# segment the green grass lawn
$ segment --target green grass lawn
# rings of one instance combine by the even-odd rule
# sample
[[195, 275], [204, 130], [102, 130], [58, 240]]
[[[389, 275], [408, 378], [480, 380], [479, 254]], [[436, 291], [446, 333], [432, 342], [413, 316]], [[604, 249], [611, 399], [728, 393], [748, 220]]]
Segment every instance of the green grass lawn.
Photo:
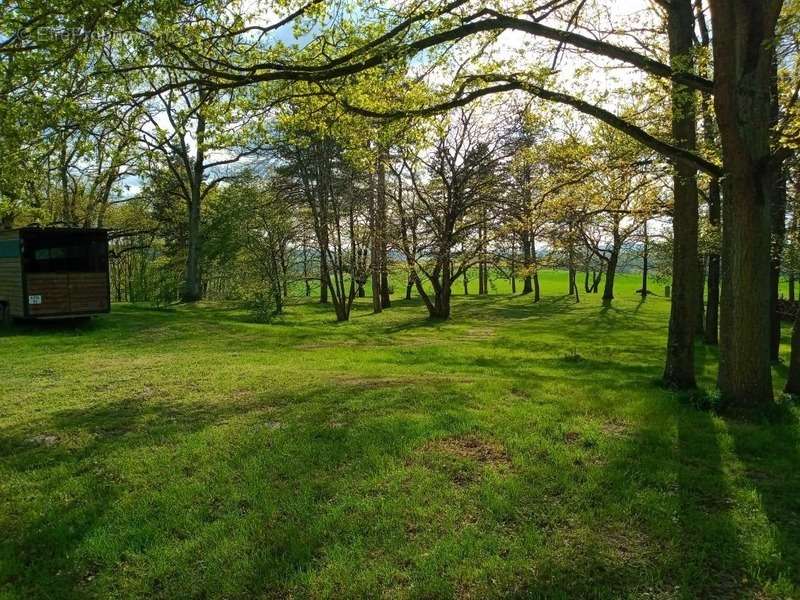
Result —
[[[404, 597], [800, 598], [800, 410], [793, 406], [777, 422], [736, 421], [696, 409], [692, 400], [659, 388], [669, 301], [658, 296], [639, 302], [637, 276], [620, 276], [617, 300], [607, 309], [597, 296], [582, 295], [580, 305], [563, 296], [567, 281], [563, 273], [544, 273], [542, 303], [506, 295], [457, 297], [450, 323], [429, 322], [419, 301], [397, 301], [391, 310], [372, 316], [368, 298], [358, 304], [350, 323], [335, 324], [331, 309], [312, 304], [293, 306], [272, 326], [250, 322], [246, 311], [210, 304], [159, 311], [125, 305], [81, 328], [23, 326], [0, 332], [0, 598], [127, 597], [167, 598]], [[703, 387], [714, 388], [716, 350], [697, 346]], [[785, 367], [776, 367], [776, 390], [784, 383]]]

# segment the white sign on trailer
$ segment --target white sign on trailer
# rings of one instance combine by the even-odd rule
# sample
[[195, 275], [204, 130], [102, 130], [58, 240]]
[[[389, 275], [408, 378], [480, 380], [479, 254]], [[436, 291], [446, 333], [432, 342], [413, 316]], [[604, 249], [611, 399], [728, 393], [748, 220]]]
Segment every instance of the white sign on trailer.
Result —
[[42, 303], [42, 296], [40, 295], [30, 295], [28, 299], [28, 304], [31, 305], [41, 305]]

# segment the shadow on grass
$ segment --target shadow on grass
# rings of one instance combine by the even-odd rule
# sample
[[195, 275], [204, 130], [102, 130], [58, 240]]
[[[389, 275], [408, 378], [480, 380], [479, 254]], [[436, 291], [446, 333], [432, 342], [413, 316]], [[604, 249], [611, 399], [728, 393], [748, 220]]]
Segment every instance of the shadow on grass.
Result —
[[[774, 553], [763, 574], [776, 580], [790, 581], [800, 588], [800, 444], [798, 407], [783, 405], [770, 416], [768, 421], [756, 422], [730, 419], [726, 421], [734, 441], [734, 452], [744, 466], [744, 479], [757, 492], [761, 506], [771, 526]], [[793, 593], [787, 589], [786, 594]]]
[[674, 566], [681, 577], [681, 588], [693, 597], [704, 598], [736, 598], [744, 594], [747, 585], [743, 580], [744, 559], [740, 552], [741, 544], [733, 514], [735, 504], [727, 477], [723, 469], [722, 451], [715, 421], [710, 413], [685, 407], [678, 413], [678, 479], [680, 499], [681, 550], [679, 563]]

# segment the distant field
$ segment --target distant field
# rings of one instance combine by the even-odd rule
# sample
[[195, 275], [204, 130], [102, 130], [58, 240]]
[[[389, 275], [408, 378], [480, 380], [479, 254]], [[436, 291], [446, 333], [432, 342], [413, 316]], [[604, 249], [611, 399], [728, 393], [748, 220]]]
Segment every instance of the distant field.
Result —
[[[331, 309], [312, 303], [291, 306], [274, 325], [252, 323], [247, 310], [211, 303], [165, 310], [125, 305], [81, 328], [21, 326], [0, 331], [0, 598], [187, 598], [384, 597], [391, 598], [586, 597], [609, 598], [800, 598], [800, 410], [794, 406], [777, 424], [741, 422], [696, 409], [693, 400], [659, 388], [670, 302], [659, 295], [640, 302], [638, 276], [621, 276], [613, 306], [601, 307], [600, 296], [581, 294], [580, 305], [566, 296], [566, 275], [542, 273], [542, 301], [504, 295], [457, 297], [450, 323], [430, 323], [419, 300], [400, 301], [380, 315], [371, 315], [369, 298], [359, 301], [350, 323], [335, 324]], [[713, 390], [716, 350], [697, 345], [702, 386]], [[784, 383], [785, 366], [774, 368], [776, 390]]]

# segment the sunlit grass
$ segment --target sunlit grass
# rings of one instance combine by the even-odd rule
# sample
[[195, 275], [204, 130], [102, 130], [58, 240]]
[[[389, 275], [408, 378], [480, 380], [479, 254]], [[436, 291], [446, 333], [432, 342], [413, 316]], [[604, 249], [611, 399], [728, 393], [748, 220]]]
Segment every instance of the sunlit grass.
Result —
[[[581, 295], [580, 305], [567, 297], [563, 273], [542, 274], [543, 301], [505, 295], [458, 297], [449, 323], [429, 322], [419, 301], [403, 302], [397, 285], [393, 309], [372, 316], [368, 299], [359, 302], [350, 323], [335, 324], [331, 309], [313, 304], [294, 305], [271, 326], [252, 322], [247, 310], [212, 304], [157, 310], [123, 305], [86, 327], [20, 327], [0, 333], [3, 383], [0, 396], [0, 597], [375, 597], [742, 597], [792, 597], [800, 594], [800, 435], [795, 408], [777, 423], [735, 421], [695, 409], [693, 400], [659, 388], [669, 302], [659, 295], [640, 302], [637, 276], [621, 276], [615, 303], [603, 308], [598, 295]], [[697, 346], [702, 386], [712, 391], [716, 352]], [[776, 366], [776, 389], [786, 370]], [[503, 281], [493, 291], [508, 292]]]

